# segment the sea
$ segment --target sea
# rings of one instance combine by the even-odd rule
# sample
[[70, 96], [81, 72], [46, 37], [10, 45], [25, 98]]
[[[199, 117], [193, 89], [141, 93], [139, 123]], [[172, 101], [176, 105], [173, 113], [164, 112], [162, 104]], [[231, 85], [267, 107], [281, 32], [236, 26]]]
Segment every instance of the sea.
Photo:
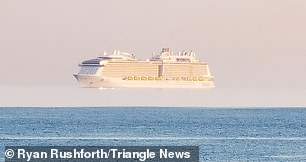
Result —
[[182, 107], [178, 108], [166, 107], [107, 107], [41, 108], [3, 108], [0, 108], [0, 161], [4, 161], [4, 147], [7, 146], [199, 146], [200, 161], [214, 161], [218, 162], [233, 161], [306, 161], [306, 108], [211, 108], [207, 107], [203, 108]]

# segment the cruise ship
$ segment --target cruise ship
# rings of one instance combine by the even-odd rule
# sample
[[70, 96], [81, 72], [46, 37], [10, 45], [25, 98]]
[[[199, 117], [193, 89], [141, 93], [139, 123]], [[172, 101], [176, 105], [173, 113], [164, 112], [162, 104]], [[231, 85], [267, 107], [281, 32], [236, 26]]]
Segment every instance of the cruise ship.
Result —
[[134, 54], [115, 50], [111, 55], [104, 54], [94, 59], [86, 60], [79, 64], [80, 69], [79, 73], [74, 75], [81, 87], [98, 88], [201, 88], [203, 89], [214, 88], [214, 79], [211, 74], [207, 63], [197, 59], [194, 52], [190, 51], [183, 51], [175, 54], [168, 48], [163, 48], [159, 54], [153, 54], [150, 59], [144, 60], [136, 59]]

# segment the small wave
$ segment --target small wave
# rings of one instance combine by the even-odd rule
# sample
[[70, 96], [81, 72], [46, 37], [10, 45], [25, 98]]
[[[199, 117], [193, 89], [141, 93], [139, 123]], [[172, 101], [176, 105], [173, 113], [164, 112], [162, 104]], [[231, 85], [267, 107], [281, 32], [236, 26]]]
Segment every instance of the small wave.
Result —
[[306, 155], [276, 155], [274, 156], [266, 156], [266, 157], [278, 159], [305, 159], [306, 157]]

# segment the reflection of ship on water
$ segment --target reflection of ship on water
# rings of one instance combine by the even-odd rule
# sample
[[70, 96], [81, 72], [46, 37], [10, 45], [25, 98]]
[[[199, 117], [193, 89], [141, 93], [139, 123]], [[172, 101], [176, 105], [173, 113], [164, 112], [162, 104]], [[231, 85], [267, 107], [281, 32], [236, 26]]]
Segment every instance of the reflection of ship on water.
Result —
[[86, 60], [79, 64], [81, 68], [78, 74], [74, 75], [80, 84], [81, 87], [106, 88], [129, 87], [156, 88], [214, 88], [213, 76], [211, 76], [208, 65], [204, 62], [197, 59], [194, 52], [181, 52], [177, 55], [174, 55], [168, 48], [164, 48], [159, 55], [155, 55], [151, 59], [145, 60], [137, 60], [134, 55], [126, 52], [114, 51], [112, 55], [106, 55], [98, 57], [94, 59]]

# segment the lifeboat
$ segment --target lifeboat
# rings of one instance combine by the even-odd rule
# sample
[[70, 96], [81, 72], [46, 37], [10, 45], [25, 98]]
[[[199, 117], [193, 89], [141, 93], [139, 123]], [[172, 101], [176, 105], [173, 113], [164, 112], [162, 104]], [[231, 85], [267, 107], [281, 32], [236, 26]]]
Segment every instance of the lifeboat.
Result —
[[141, 80], [147, 80], [149, 78], [145, 77], [141, 77]]
[[136, 77], [135, 75], [134, 80], [140, 80], [140, 77]]
[[199, 80], [200, 81], [204, 81], [204, 78], [203, 77], [199, 77], [198, 81]]
[[155, 80], [161, 80], [161, 77], [155, 77]]

